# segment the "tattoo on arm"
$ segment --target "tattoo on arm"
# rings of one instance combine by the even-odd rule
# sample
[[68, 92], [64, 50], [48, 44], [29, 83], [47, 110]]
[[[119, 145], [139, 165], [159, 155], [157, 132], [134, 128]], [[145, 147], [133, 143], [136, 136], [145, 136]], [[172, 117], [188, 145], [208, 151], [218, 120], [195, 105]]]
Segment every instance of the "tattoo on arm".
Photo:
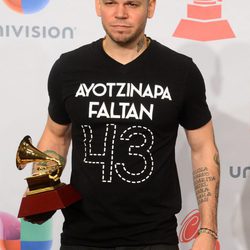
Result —
[[62, 164], [62, 166], [64, 166], [66, 162], [65, 158], [64, 157], [60, 155], [56, 152], [52, 150], [46, 150], [44, 153], [50, 156], [59, 160]]
[[[214, 160], [216, 164], [216, 165], [218, 168], [218, 174], [220, 178], [220, 160], [219, 155], [217, 152], [214, 156]], [[215, 193], [215, 197], [217, 202], [218, 202], [219, 196], [219, 181], [216, 182]]]
[[219, 168], [220, 165], [220, 160], [219, 155], [217, 152], [214, 156], [214, 161]]
[[[42, 162], [35, 163], [33, 167], [33, 171], [32, 171], [33, 173], [39, 171], [45, 171], [46, 169], [46, 167], [48, 167], [52, 165], [53, 165], [55, 164], [50, 162], [52, 161], [40, 161]], [[63, 168], [65, 166], [66, 162], [65, 158], [60, 155], [56, 152], [52, 150], [47, 150], [42, 153], [44, 153], [53, 158], [55, 158], [59, 160], [61, 163]]]
[[[196, 195], [197, 197], [198, 205], [202, 204], [200, 203], [208, 202], [210, 196], [211, 198], [212, 194], [208, 184], [211, 182], [215, 182], [216, 180], [217, 179], [213, 176], [211, 176], [209, 172], [207, 167], [201, 167], [194, 171], [193, 172], [194, 183]], [[216, 195], [218, 195], [217, 192], [216, 190]]]
[[215, 197], [218, 204], [219, 194], [219, 182], [216, 183], [215, 192]]

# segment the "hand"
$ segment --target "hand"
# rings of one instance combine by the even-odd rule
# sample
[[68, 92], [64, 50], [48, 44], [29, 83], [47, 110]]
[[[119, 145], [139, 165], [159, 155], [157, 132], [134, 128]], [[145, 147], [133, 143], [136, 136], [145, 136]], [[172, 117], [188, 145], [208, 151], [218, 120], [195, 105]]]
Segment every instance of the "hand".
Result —
[[192, 249], [193, 250], [216, 250], [216, 239], [212, 236], [208, 234], [204, 233], [201, 233], [196, 239], [194, 242]]
[[53, 216], [56, 211], [55, 209], [55, 211], [51, 211], [39, 214], [29, 216], [25, 217], [24, 216], [24, 220], [34, 224], [38, 224], [40, 225], [47, 221], [48, 220]]

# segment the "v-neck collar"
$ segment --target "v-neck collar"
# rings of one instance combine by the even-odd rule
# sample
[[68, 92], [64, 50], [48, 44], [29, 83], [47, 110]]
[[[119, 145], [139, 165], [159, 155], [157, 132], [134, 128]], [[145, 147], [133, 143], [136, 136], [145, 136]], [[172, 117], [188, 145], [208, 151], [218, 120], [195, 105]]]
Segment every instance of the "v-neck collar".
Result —
[[131, 61], [125, 64], [123, 64], [118, 61], [114, 59], [106, 53], [103, 47], [103, 38], [100, 39], [96, 41], [98, 49], [100, 53], [100, 55], [102, 55], [104, 59], [108, 61], [108, 62], [112, 64], [112, 66], [126, 69], [133, 65], [139, 63], [137, 62], [143, 61], [146, 56], [150, 53], [152, 45], [154, 41], [150, 38], [148, 37], [150, 40], [150, 42], [147, 48], [137, 57]]

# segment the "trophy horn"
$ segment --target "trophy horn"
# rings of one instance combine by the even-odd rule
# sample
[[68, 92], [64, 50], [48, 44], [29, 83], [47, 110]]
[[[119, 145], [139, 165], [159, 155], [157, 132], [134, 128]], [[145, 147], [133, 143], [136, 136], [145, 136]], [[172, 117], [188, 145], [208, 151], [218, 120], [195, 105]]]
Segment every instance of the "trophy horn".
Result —
[[52, 161], [56, 162], [60, 167], [62, 165], [60, 161], [42, 152], [32, 145], [32, 141], [30, 136], [26, 135], [20, 143], [17, 151], [16, 158], [16, 165], [19, 170], [23, 170], [27, 163], [37, 162]]

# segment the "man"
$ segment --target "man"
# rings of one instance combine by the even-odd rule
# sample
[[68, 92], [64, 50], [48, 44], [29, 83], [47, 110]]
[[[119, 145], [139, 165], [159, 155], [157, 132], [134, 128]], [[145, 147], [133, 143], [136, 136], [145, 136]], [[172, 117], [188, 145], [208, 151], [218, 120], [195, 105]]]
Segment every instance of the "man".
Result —
[[217, 210], [219, 179], [219, 159], [214, 140], [211, 116], [206, 103], [204, 83], [201, 74], [190, 58], [175, 52], [147, 37], [144, 32], [147, 20], [153, 16], [157, 0], [96, 0], [96, 12], [101, 19], [106, 34], [104, 38], [63, 55], [57, 60], [50, 73], [48, 89], [50, 98], [49, 109], [49, 117], [38, 147], [42, 151], [52, 150], [65, 159], [72, 139], [72, 169], [71, 184], [82, 193], [83, 200], [63, 210], [65, 219], [61, 241], [61, 250], [88, 249], [140, 249], [171, 250], [178, 249], [178, 241], [176, 231], [177, 224], [175, 214], [181, 210], [180, 190], [175, 162], [174, 148], [179, 124], [184, 127], [191, 149], [194, 181], [201, 217], [201, 230], [191, 250], [214, 250], [217, 236]]

